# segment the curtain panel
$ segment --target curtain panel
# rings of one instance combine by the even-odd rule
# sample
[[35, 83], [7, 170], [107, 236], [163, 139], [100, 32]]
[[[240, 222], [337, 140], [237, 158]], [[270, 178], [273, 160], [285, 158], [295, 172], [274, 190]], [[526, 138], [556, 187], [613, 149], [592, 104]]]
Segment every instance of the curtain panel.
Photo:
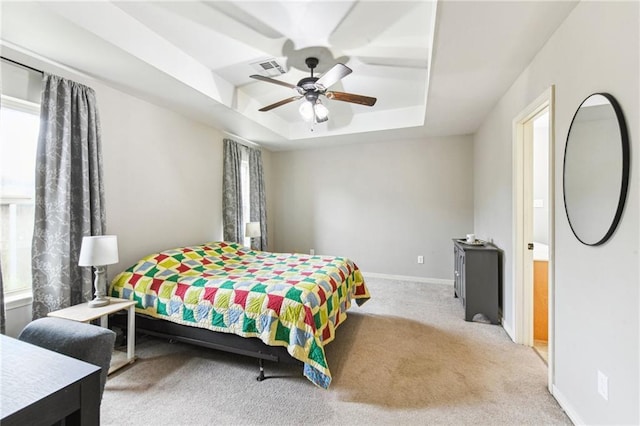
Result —
[[95, 96], [93, 89], [45, 72], [41, 106], [41, 121], [36, 158], [35, 219], [32, 245], [33, 319], [46, 316], [48, 312], [84, 302], [92, 298], [92, 268], [78, 267], [78, 260], [82, 238], [86, 235], [102, 235], [105, 227], [104, 191], [102, 175], [101, 132]]
[[242, 158], [241, 145], [229, 139], [223, 139], [223, 198], [222, 202], [223, 212], [223, 237], [225, 241], [235, 242], [242, 244], [244, 239], [244, 230], [242, 204], [241, 165]]
[[5, 334], [6, 328], [5, 308], [4, 301], [4, 293], [1, 262], [0, 260], [0, 334]]
[[267, 228], [266, 205], [266, 195], [263, 174], [263, 167], [261, 151], [257, 149], [248, 148], [249, 154], [250, 197], [250, 218], [251, 222], [260, 222], [261, 237], [257, 238], [252, 238], [252, 248], [263, 251], [267, 249]]
[[263, 173], [262, 152], [258, 149], [247, 147], [229, 139], [224, 139], [223, 190], [223, 218], [224, 240], [242, 244], [244, 240], [244, 215], [242, 203], [243, 198], [241, 165], [243, 157], [247, 159], [249, 167], [249, 220], [253, 222], [259, 222], [261, 234], [260, 238], [252, 238], [252, 248], [260, 250], [267, 250], [266, 194]]

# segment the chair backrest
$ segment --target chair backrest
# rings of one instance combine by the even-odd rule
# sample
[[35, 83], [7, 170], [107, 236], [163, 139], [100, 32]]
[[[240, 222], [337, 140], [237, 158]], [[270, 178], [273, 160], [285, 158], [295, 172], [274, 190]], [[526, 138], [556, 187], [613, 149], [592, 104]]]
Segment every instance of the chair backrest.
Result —
[[102, 397], [111, 360], [116, 334], [111, 330], [94, 325], [58, 318], [47, 317], [35, 320], [28, 324], [19, 335], [18, 339], [95, 365], [101, 367], [100, 396]]

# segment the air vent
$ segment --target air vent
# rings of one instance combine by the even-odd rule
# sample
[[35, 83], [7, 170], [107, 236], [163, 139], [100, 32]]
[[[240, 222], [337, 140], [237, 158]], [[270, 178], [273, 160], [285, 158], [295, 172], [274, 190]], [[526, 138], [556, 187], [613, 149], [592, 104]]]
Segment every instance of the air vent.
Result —
[[264, 60], [250, 64], [254, 69], [262, 75], [270, 77], [279, 76], [285, 74], [286, 70], [284, 66], [276, 59], [272, 58], [273, 59]]

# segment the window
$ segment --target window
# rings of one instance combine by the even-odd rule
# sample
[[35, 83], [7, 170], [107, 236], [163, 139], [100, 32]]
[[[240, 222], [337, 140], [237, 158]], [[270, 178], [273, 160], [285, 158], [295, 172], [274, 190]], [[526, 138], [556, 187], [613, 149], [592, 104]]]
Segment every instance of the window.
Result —
[[0, 250], [2, 266], [3, 284], [5, 295], [17, 295], [31, 292], [31, 244], [34, 220], [35, 170], [35, 160], [40, 117], [40, 108], [38, 104], [2, 95], [0, 105], [0, 176]]

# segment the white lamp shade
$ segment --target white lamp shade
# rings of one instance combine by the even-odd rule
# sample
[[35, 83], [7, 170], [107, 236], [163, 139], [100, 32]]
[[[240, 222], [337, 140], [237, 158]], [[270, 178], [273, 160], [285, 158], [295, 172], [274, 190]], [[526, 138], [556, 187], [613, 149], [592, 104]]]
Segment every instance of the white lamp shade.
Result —
[[321, 103], [319, 98], [314, 106], [315, 118], [318, 123], [320, 123], [324, 122], [328, 120], [328, 109]]
[[119, 259], [118, 255], [117, 236], [113, 235], [106, 235], [102, 236], [87, 236], [83, 237], [78, 266], [103, 266], [117, 263]]
[[260, 226], [260, 222], [248, 222], [247, 224], [246, 222], [245, 232], [245, 236], [248, 237], [259, 237], [261, 234]]
[[314, 109], [312, 103], [308, 101], [303, 101], [299, 107], [299, 111], [302, 117], [305, 121], [312, 121], [314, 117]]

